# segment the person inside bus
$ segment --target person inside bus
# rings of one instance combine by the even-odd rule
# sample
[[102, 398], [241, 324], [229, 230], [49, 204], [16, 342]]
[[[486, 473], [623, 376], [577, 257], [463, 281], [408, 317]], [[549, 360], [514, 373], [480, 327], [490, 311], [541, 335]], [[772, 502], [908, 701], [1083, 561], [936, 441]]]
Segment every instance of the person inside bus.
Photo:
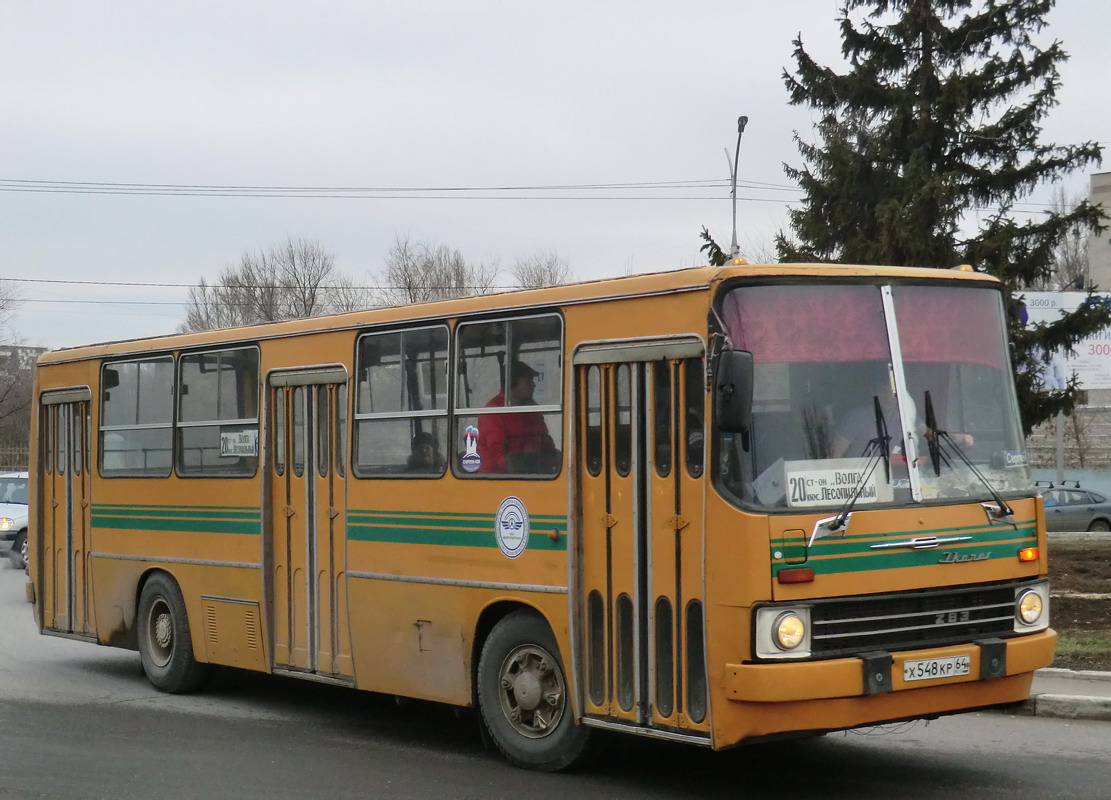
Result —
[[[481, 458], [480, 474], [535, 474], [554, 473], [558, 468], [559, 455], [541, 413], [482, 414], [479, 418], [478, 454]], [[538, 372], [522, 361], [515, 360], [509, 365], [508, 390], [504, 387], [485, 405], [489, 408], [527, 406], [536, 404], [533, 398]]]
[[406, 473], [438, 474], [443, 472], [444, 463], [443, 458], [438, 449], [434, 435], [429, 432], [419, 432], [411, 439], [411, 453], [406, 464]]
[[[870, 441], [876, 438], [877, 433], [874, 397], [878, 397], [881, 411], [891, 440], [890, 445], [892, 453], [901, 453], [904, 448], [899, 429], [899, 414], [889, 378], [885, 374], [871, 381], [872, 390], [866, 402], [854, 408], [843, 418], [836, 431], [829, 452], [830, 458], [842, 458], [863, 456]], [[910, 397], [909, 402], [911, 414], [915, 421], [914, 429], [918, 435], [928, 440], [934, 436], [934, 432], [919, 419], [914, 399]], [[972, 447], [975, 438], [966, 433], [949, 433], [950, 437], [961, 447]]]

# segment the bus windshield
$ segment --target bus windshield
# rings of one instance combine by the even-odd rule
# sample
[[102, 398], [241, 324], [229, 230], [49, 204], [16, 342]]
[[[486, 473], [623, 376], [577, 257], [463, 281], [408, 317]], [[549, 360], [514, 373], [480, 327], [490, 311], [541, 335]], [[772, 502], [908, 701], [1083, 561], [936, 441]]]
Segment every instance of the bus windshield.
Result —
[[859, 506], [992, 498], [992, 488], [1003, 494], [1032, 491], [1005, 340], [1000, 292], [992, 288], [963, 285], [795, 283], [738, 287], [724, 294], [721, 314], [735, 348], [752, 352], [755, 366], [752, 423], [748, 436], [721, 434], [718, 473], [723, 487], [746, 505], [770, 510], [836, 508], [855, 497]]

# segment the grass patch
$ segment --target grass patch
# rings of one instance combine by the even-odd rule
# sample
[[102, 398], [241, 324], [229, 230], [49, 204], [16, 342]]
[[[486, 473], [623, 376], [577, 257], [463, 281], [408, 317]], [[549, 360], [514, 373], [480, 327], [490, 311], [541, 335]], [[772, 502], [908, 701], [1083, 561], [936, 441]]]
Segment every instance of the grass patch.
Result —
[[1073, 669], [1107, 669], [1111, 661], [1111, 631], [1075, 632], [1058, 630], [1058, 636], [1054, 666], [1065, 667]]

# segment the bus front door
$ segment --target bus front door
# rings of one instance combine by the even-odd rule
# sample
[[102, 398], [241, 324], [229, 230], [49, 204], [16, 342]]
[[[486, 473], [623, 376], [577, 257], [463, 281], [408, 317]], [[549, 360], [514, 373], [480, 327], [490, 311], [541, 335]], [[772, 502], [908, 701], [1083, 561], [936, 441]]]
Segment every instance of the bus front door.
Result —
[[[44, 588], [43, 601], [43, 627], [53, 631], [80, 636], [94, 635], [90, 595], [90, 499], [87, 452], [90, 392], [83, 388], [42, 394], [40, 402], [38, 480], [41, 488], [39, 563], [36, 567]], [[39, 531], [29, 531], [27, 536], [37, 536]]]
[[347, 378], [344, 370], [336, 368], [293, 373], [274, 373], [270, 379], [271, 452], [268, 473], [270, 477], [271, 519], [267, 568], [273, 612], [274, 667], [348, 682], [354, 677], [347, 615], [345, 525]]
[[649, 361], [619, 361], [620, 349], [611, 355], [604, 349], [582, 353], [584, 363], [576, 359], [578, 494], [580, 548], [577, 552], [577, 675], [583, 678], [580, 695], [586, 715], [613, 724], [655, 729], [665, 736], [705, 740], [709, 734], [703, 613], [703, 449], [704, 379], [700, 343], [657, 347], [665, 356]]

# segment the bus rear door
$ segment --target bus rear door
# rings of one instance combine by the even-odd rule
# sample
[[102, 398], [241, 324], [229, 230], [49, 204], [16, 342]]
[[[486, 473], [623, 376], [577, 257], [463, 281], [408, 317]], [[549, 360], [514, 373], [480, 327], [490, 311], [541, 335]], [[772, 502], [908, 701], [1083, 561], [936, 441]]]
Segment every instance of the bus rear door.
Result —
[[93, 636], [94, 629], [90, 599], [90, 485], [88, 469], [88, 433], [91, 392], [87, 387], [43, 392], [40, 399], [38, 481], [40, 488], [39, 531], [28, 531], [29, 536], [39, 536], [39, 573], [43, 590], [43, 627], [52, 631], [80, 636]]

